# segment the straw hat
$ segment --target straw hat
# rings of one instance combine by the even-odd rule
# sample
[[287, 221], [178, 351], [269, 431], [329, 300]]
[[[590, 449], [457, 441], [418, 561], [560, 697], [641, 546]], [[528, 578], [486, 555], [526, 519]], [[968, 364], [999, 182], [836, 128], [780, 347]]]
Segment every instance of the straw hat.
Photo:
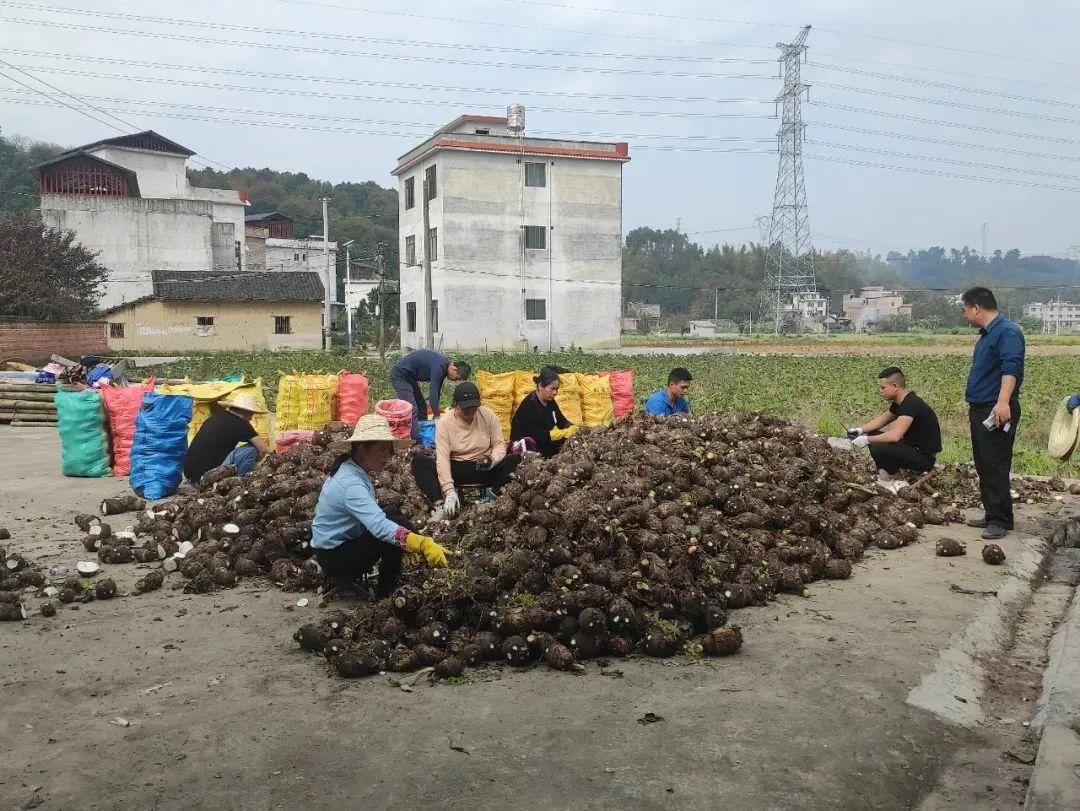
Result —
[[1080, 407], [1069, 413], [1067, 406], [1068, 398], [1063, 398], [1059, 404], [1050, 428], [1048, 446], [1048, 453], [1053, 458], [1061, 460], [1067, 460], [1073, 452], [1080, 436]]
[[226, 400], [221, 401], [223, 405], [255, 414], [267, 413], [265, 408], [259, 406], [254, 396], [250, 394], [237, 394]]
[[352, 434], [349, 439], [351, 443], [374, 441], [385, 441], [392, 442], [396, 440], [391, 432], [389, 424], [384, 417], [373, 414], [366, 414], [359, 419]]

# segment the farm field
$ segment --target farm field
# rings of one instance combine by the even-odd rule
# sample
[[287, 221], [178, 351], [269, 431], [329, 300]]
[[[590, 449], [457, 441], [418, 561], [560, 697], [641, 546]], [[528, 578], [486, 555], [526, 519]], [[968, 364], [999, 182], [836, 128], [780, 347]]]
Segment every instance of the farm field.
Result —
[[[602, 355], [580, 353], [464, 355], [476, 370], [501, 371], [538, 368], [548, 362], [586, 373], [614, 369], [632, 369], [635, 374], [635, 394], [638, 401], [664, 385], [669, 369], [684, 365], [695, 375], [692, 403], [696, 411], [770, 412], [798, 421], [823, 434], [840, 435], [843, 425], [863, 422], [884, 408], [877, 393], [876, 376], [883, 367], [897, 365], [904, 369], [911, 388], [929, 401], [941, 418], [945, 448], [939, 459], [950, 463], [972, 458], [963, 396], [970, 355], [970, 343], [955, 354], [935, 354], [887, 344], [874, 344], [872, 353], [827, 353], [810, 357], [784, 354]], [[1058, 463], [1045, 453], [1050, 423], [1061, 398], [1080, 389], [1080, 366], [1075, 357], [1057, 354], [1045, 355], [1032, 353], [1027, 363], [1014, 472], [1038, 475], [1080, 476], [1080, 462]], [[196, 357], [147, 370], [147, 374], [205, 380], [236, 372], [263, 379], [271, 404], [278, 372], [363, 371], [369, 376], [373, 400], [392, 397], [387, 375], [393, 360], [381, 365], [377, 360], [339, 353], [262, 352], [258, 353], [223, 353]]]

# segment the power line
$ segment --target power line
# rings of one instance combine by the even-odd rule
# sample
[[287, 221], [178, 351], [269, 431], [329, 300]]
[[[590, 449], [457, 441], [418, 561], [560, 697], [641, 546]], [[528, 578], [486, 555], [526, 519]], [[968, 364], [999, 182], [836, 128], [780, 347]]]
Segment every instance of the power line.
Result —
[[370, 52], [327, 49], [285, 44], [204, 37], [192, 35], [116, 28], [20, 18], [0, 17], [0, 22], [90, 32], [217, 45], [233, 48], [240, 47], [313, 54], [433, 64], [445, 64], [511, 70], [535, 70], [608, 75], [629, 75], [678, 79], [723, 79], [724, 74], [677, 71], [668, 71], [545, 64], [532, 64], [456, 59], [411, 54]]

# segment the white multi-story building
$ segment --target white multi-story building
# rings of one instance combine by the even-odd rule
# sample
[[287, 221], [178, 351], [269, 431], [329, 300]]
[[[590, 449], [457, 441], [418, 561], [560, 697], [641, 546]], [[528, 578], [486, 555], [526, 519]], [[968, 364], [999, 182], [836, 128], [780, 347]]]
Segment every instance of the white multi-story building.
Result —
[[851, 321], [855, 332], [867, 332], [880, 325], [884, 325], [889, 319], [897, 316], [910, 317], [912, 312], [911, 304], [904, 304], [903, 297], [898, 293], [887, 290], [881, 286], [864, 287], [858, 295], [845, 295], [843, 299], [844, 317]]
[[[295, 238], [294, 233], [294, 222], [291, 218], [277, 212], [250, 214], [245, 217], [245, 236], [248, 252], [248, 262], [251, 269], [274, 271], [288, 271], [317, 272], [325, 278], [328, 261], [323, 249], [322, 235], [315, 235], [305, 238]], [[328, 245], [330, 269], [336, 275], [338, 244], [332, 240]]]
[[1023, 307], [1023, 316], [1041, 319], [1043, 323], [1043, 331], [1048, 333], [1071, 332], [1080, 330], [1080, 304], [1058, 300], [1053, 300], [1045, 303], [1033, 302]]
[[246, 270], [246, 248], [244, 235], [246, 195], [236, 191], [191, 186], [186, 173], [187, 159], [196, 153], [152, 131], [110, 138], [74, 149], [38, 166], [42, 221], [48, 226], [71, 229], [84, 247], [98, 254], [98, 261], [110, 270], [99, 306], [104, 309], [153, 294], [152, 273], [158, 271]]
[[[629, 160], [627, 144], [570, 141], [523, 137], [523, 108], [511, 107], [509, 117], [461, 116], [401, 157], [393, 172], [399, 184], [400, 281], [402, 347], [413, 348], [425, 345], [423, 306], [423, 258], [429, 252], [432, 270], [432, 329], [434, 346], [446, 349], [503, 349], [619, 346], [620, 336], [622, 212], [622, 166]], [[423, 215], [426, 187], [429, 212], [428, 233], [424, 234]]]
[[817, 292], [792, 293], [792, 302], [791, 309], [802, 318], [812, 321], [822, 322], [828, 317], [828, 299]]

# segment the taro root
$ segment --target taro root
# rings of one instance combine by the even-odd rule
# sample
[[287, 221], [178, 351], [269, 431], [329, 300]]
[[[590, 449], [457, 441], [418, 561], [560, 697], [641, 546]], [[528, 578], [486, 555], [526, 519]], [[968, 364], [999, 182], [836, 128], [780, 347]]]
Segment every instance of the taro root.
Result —
[[734, 654], [742, 647], [743, 641], [741, 630], [738, 626], [716, 628], [702, 638], [701, 643], [704, 653], [708, 656], [724, 656]]
[[452, 656], [442, 660], [435, 665], [435, 675], [440, 678], [449, 678], [461, 676], [463, 674], [466, 663], [460, 658]]
[[18, 572], [17, 577], [21, 585], [25, 586], [44, 587], [46, 581], [43, 574], [35, 569], [28, 568]]
[[123, 564], [132, 562], [134, 559], [134, 553], [131, 547], [127, 546], [102, 546], [98, 551], [99, 558], [103, 563], [112, 564]]
[[608, 626], [613, 633], [629, 636], [637, 635], [638, 627], [638, 620], [636, 611], [630, 602], [622, 598], [613, 599], [607, 608], [608, 616]]
[[419, 644], [412, 648], [420, 667], [427, 667], [436, 664], [449, 657], [449, 652], [445, 649], [423, 644]]
[[134, 593], [139, 594], [160, 589], [164, 582], [164, 572], [160, 569], [149, 572], [137, 581], [134, 587]]
[[501, 648], [502, 642], [497, 635], [489, 632], [480, 632], [474, 638], [474, 642], [481, 650], [485, 658], [490, 661], [496, 661], [500, 659], [502, 653]]
[[102, 515], [113, 515], [136, 511], [144, 509], [146, 505], [146, 501], [136, 496], [130, 494], [113, 498], [106, 498], [101, 503], [100, 509]]
[[438, 648], [449, 648], [451, 641], [451, 634], [448, 628], [441, 623], [436, 622], [425, 626], [419, 631], [419, 638], [423, 644]]
[[0, 604], [10, 604], [20, 601], [20, 597], [17, 591], [0, 591]]
[[95, 582], [94, 589], [95, 598], [104, 600], [114, 598], [117, 594], [117, 587], [115, 582], [110, 578], [103, 578]]
[[551, 645], [556, 644], [555, 638], [552, 634], [541, 631], [535, 631], [528, 634], [525, 638], [530, 654], [533, 659], [538, 659], [542, 658], [546, 651]]
[[159, 560], [159, 553], [156, 548], [146, 547], [139, 547], [132, 550], [134, 560], [141, 563], [149, 563]]
[[4, 527], [0, 527], [0, 540], [7, 540], [11, 538], [10, 531]]
[[904, 523], [893, 528], [893, 533], [898, 536], [905, 545], [915, 543], [918, 537], [917, 528], [910, 524]]
[[19, 554], [11, 553], [4, 562], [4, 567], [8, 573], [15, 573], [29, 565], [27, 561]]
[[873, 541], [878, 548], [888, 550], [897, 549], [903, 546], [903, 541], [899, 536], [894, 533], [885, 531], [880, 531], [874, 535]]
[[26, 611], [21, 603], [5, 603], [0, 605], [0, 621], [21, 621], [27, 619]]
[[39, 610], [42, 616], [47, 617], [54, 617], [57, 612], [56, 604], [50, 601], [45, 601], [40, 605]]
[[334, 666], [338, 674], [345, 678], [352, 678], [363, 677], [377, 674], [381, 668], [380, 662], [373, 656], [360, 654], [352, 652], [346, 652], [335, 658]]
[[958, 540], [950, 538], [942, 538], [937, 541], [935, 547], [936, 555], [944, 557], [958, 556], [966, 554], [966, 545]]
[[389, 654], [387, 662], [387, 669], [396, 672], [412, 672], [420, 667], [416, 654], [412, 650], [402, 647], [397, 647]]
[[999, 565], [1005, 561], [1006, 555], [1000, 546], [996, 544], [985, 544], [982, 549], [982, 558], [987, 564], [994, 565]]
[[648, 655], [656, 657], [667, 657], [674, 656], [679, 650], [682, 644], [682, 638], [673, 631], [666, 631], [657, 629], [648, 631], [643, 638], [642, 642], [644, 651]]
[[11, 576], [0, 579], [0, 591], [5, 592], [13, 592], [18, 591], [22, 588], [22, 584], [16, 576]]
[[531, 653], [527, 642], [523, 637], [514, 635], [509, 637], [503, 641], [501, 651], [503, 660], [512, 665], [519, 666], [527, 665], [530, 661], [531, 657]]
[[571, 670], [577, 667], [572, 651], [564, 645], [556, 643], [548, 648], [544, 657], [547, 664], [553, 669], [565, 671]]
[[852, 567], [850, 562], [845, 559], [832, 558], [825, 562], [824, 576], [829, 579], [846, 579], [850, 577], [852, 573]]
[[603, 611], [597, 608], [586, 608], [578, 615], [578, 627], [583, 632], [595, 636], [602, 636], [606, 635], [607, 629], [607, 624], [606, 617]]
[[[109, 539], [112, 535], [112, 531], [110, 525], [100, 522], [90, 526], [87, 532], [89, 538], [97, 542], [97, 546], [95, 548], [99, 548], [105, 540]], [[93, 551], [92, 548], [88, 548], [88, 551]]]
[[568, 646], [577, 659], [588, 659], [593, 658], [601, 654], [605, 647], [604, 639], [581, 631], [579, 631], [570, 638]]
[[606, 644], [606, 652], [611, 655], [620, 658], [629, 655], [632, 650], [632, 644], [627, 638], [618, 636], [612, 636], [607, 639]]
[[79, 592], [73, 589], [64, 587], [66, 588], [61, 588], [57, 598], [62, 604], [69, 604], [75, 602], [79, 597]]
[[89, 532], [90, 528], [95, 524], [100, 523], [100, 519], [96, 516], [87, 514], [80, 514], [75, 517], [74, 522], [83, 532]]

